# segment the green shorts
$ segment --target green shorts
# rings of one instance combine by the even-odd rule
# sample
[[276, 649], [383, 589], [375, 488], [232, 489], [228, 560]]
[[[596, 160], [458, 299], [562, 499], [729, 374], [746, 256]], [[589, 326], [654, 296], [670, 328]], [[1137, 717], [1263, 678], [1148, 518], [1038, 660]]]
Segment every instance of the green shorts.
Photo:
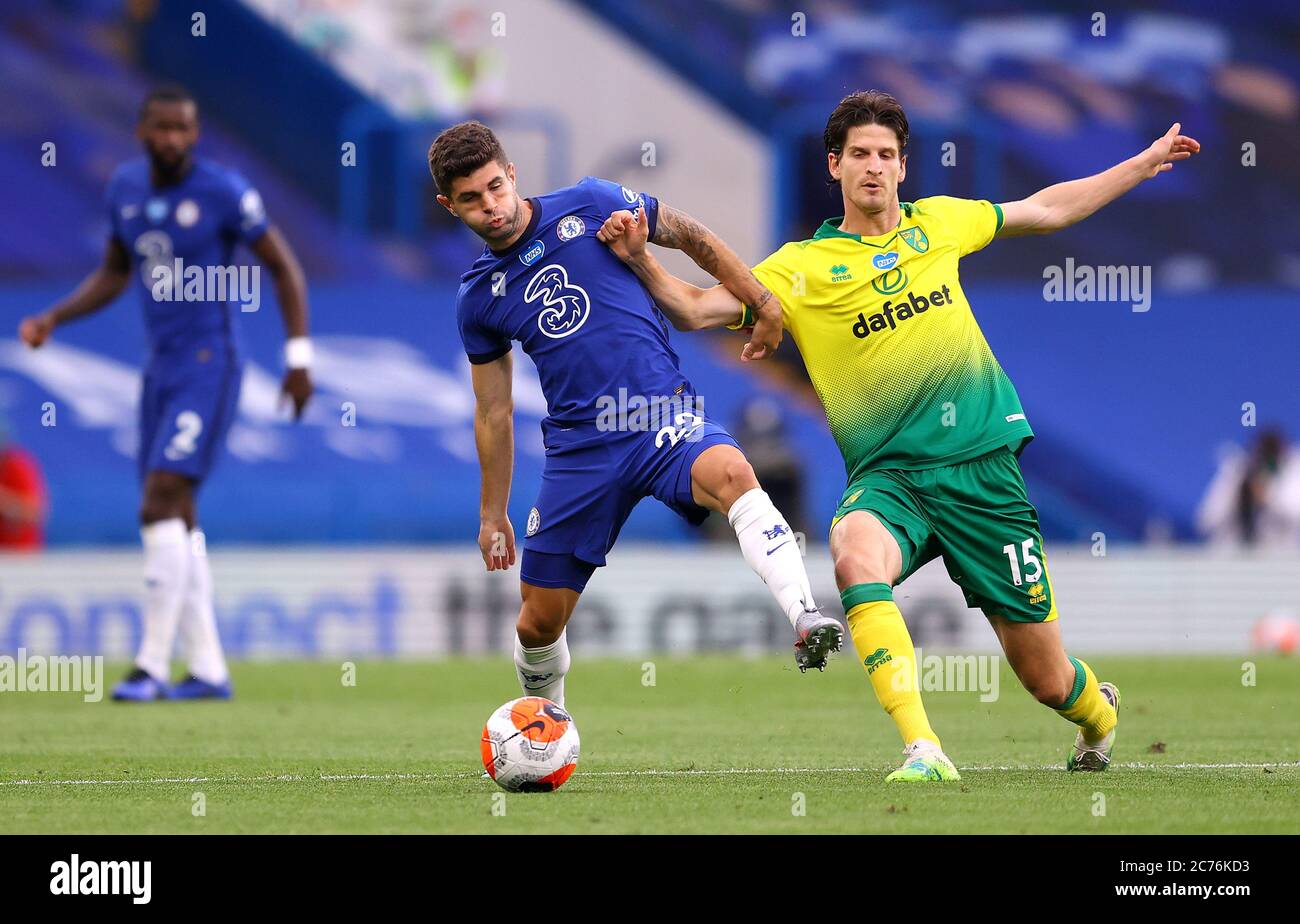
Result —
[[887, 469], [869, 472], [848, 486], [832, 521], [832, 526], [854, 509], [871, 512], [895, 536], [902, 553], [902, 570], [897, 584], [936, 557], [941, 555], [951, 579], [963, 590], [968, 606], [1018, 622], [1046, 622], [1057, 618], [1037, 512], [1030, 502], [1015, 454], [1005, 446], [989, 454], [947, 466], [918, 470]]

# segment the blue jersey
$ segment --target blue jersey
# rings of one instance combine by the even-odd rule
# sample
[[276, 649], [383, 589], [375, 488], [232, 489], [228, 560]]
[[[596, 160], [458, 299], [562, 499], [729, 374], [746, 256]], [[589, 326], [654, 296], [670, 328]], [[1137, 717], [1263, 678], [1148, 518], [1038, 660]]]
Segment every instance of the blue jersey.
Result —
[[471, 363], [492, 362], [509, 351], [516, 340], [536, 366], [551, 423], [569, 425], [596, 421], [601, 397], [617, 399], [620, 390], [647, 398], [691, 395], [691, 387], [670, 344], [666, 322], [642, 283], [595, 235], [608, 216], [616, 210], [646, 208], [651, 236], [657, 223], [658, 202], [653, 198], [599, 178], [587, 177], [575, 185], [532, 199], [531, 223], [513, 247], [499, 253], [486, 248], [463, 278], [456, 303], [460, 335]]
[[142, 303], [150, 346], [155, 360], [203, 349], [237, 354], [237, 345], [234, 314], [240, 311], [237, 288], [232, 286], [224, 299], [211, 298], [214, 288], [206, 287], [197, 293], [211, 300], [162, 300], [155, 296], [158, 279], [154, 269], [162, 264], [173, 270], [180, 259], [182, 268], [199, 267], [202, 271], [231, 265], [234, 247], [238, 242], [253, 243], [267, 231], [268, 223], [259, 193], [237, 172], [198, 158], [178, 185], [153, 187], [148, 159], [142, 157], [119, 166], [109, 184], [107, 194], [112, 234], [129, 252], [135, 284]]

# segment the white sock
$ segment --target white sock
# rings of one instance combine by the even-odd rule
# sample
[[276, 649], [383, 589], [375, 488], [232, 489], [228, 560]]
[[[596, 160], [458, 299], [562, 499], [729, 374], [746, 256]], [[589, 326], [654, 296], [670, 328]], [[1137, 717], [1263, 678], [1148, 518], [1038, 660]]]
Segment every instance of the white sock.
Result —
[[182, 642], [188, 656], [189, 671], [196, 677], [209, 683], [220, 684], [228, 680], [228, 672], [217, 629], [213, 600], [212, 581], [204, 534], [199, 528], [189, 533], [191, 554], [189, 580], [186, 586], [180, 624]]
[[518, 678], [525, 695], [540, 696], [551, 700], [560, 706], [564, 706], [564, 680], [571, 663], [565, 632], [561, 632], [559, 639], [549, 645], [536, 648], [525, 648], [516, 635], [514, 654]]
[[146, 587], [143, 634], [135, 664], [161, 682], [168, 680], [171, 655], [189, 576], [191, 556], [189, 535], [182, 518], [171, 518], [142, 526], [141, 534], [144, 551], [144, 575]]
[[793, 626], [801, 614], [815, 605], [799, 544], [784, 516], [777, 510], [766, 493], [760, 488], [754, 488], [744, 494], [733, 503], [728, 513], [729, 522], [735, 530], [745, 560], [766, 584]]

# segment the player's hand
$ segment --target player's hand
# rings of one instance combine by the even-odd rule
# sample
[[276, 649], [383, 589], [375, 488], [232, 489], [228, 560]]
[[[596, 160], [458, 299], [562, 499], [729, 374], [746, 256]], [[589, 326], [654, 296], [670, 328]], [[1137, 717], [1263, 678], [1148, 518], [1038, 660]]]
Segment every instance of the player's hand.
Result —
[[281, 404], [291, 403], [295, 421], [300, 420], [304, 409], [313, 392], [313, 387], [307, 369], [287, 369], [281, 388]]
[[48, 339], [54, 328], [54, 323], [47, 313], [24, 318], [19, 325], [19, 337], [30, 347], [35, 348], [39, 347]]
[[[766, 359], [774, 355], [782, 341], [784, 327], [782, 314], [779, 308], [774, 311], [770, 309], [755, 320], [755, 324], [750, 330], [750, 340], [742, 347], [741, 362]], [[775, 298], [770, 296], [769, 301], [771, 305], [777, 305]]]
[[616, 210], [602, 225], [597, 234], [597, 238], [608, 246], [622, 260], [626, 262], [639, 256], [644, 252], [649, 233], [648, 220], [645, 209], [641, 208], [635, 216], [628, 210]]
[[1155, 141], [1141, 156], [1141, 161], [1144, 177], [1148, 179], [1172, 169], [1174, 162], [1187, 159], [1200, 151], [1200, 143], [1193, 138], [1180, 134], [1181, 123], [1174, 123], [1165, 135]]
[[487, 571], [508, 570], [516, 561], [514, 531], [507, 515], [496, 518], [482, 518], [478, 540], [480, 549]]

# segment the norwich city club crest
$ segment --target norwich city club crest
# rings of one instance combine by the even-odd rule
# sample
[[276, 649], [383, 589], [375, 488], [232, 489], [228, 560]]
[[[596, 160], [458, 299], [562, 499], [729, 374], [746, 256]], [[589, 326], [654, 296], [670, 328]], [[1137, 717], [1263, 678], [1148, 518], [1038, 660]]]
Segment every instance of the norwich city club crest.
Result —
[[900, 231], [900, 238], [913, 249], [919, 253], [924, 253], [928, 251], [929, 245], [928, 239], [923, 229], [919, 226]]

